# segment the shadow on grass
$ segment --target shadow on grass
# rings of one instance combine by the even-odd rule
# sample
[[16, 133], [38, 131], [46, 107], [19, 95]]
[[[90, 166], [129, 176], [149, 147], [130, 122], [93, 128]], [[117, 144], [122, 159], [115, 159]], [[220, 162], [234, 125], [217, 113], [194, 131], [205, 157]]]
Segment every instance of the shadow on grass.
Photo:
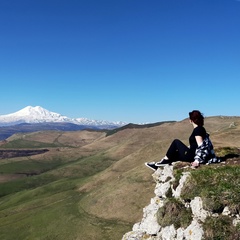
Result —
[[225, 156], [221, 157], [218, 158], [221, 159], [221, 162], [227, 161], [228, 159], [239, 158], [240, 156], [239, 154], [226, 154]]

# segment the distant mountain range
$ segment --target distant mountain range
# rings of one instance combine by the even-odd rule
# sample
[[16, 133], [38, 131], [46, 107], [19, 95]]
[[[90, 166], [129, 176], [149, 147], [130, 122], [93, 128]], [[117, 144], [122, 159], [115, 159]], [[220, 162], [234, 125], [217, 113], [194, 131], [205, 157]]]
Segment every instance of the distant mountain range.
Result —
[[34, 107], [28, 106], [14, 113], [9, 114], [0, 116], [0, 140], [3, 140], [15, 133], [20, 132], [31, 132], [45, 130], [52, 130], [71, 131], [87, 129], [92, 129], [96, 130], [101, 129], [113, 129], [127, 125], [123, 122], [114, 122], [106, 121], [92, 120], [85, 118], [71, 118], [62, 115], [58, 113], [52, 112], [43, 108], [39, 106]]
[[70, 118], [62, 115], [58, 113], [52, 112], [43, 108], [39, 106], [34, 107], [30, 106], [28, 106], [14, 113], [9, 114], [0, 116], [0, 126], [7, 126], [25, 123], [31, 123], [29, 124], [38, 123], [70, 123], [80, 125], [92, 126], [96, 127], [105, 126], [103, 127], [109, 126], [110, 128], [115, 127], [119, 127], [124, 125], [127, 123], [121, 122], [112, 122], [106, 121], [92, 120], [85, 118]]

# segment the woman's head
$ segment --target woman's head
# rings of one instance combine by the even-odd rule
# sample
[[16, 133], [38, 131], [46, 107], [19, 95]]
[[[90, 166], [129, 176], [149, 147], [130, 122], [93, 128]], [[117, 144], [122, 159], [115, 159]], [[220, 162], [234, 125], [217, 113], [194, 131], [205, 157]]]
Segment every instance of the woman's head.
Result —
[[193, 110], [192, 112], [189, 112], [189, 116], [190, 120], [191, 120], [196, 124], [199, 126], [203, 126], [204, 124], [204, 118], [201, 112], [197, 110]]

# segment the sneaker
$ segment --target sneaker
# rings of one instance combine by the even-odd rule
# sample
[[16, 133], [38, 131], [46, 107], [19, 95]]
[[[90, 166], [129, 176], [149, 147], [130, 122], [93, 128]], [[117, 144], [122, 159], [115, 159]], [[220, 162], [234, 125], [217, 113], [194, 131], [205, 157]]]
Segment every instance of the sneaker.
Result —
[[155, 162], [155, 166], [159, 167], [160, 166], [171, 165], [172, 163], [169, 159], [165, 159], [163, 158], [162, 160], [156, 163]]
[[146, 166], [154, 171], [155, 171], [159, 168], [155, 165], [155, 162], [146, 162], [145, 165]]

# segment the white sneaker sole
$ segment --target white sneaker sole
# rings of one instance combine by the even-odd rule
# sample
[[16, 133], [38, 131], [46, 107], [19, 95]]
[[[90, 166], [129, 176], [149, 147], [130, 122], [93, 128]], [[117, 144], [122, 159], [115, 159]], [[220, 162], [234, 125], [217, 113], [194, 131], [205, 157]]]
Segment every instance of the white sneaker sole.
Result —
[[145, 166], [149, 168], [154, 171], [158, 170], [154, 168], [153, 167], [149, 166], [147, 162], [145, 162]]

